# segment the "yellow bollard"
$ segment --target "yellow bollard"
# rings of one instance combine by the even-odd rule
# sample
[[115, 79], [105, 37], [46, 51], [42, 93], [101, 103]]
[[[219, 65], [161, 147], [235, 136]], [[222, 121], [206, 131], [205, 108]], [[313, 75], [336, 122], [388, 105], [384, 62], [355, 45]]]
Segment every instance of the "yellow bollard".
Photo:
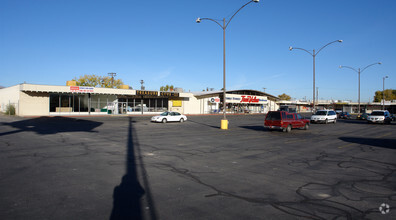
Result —
[[228, 120], [221, 120], [221, 129], [227, 130], [228, 128]]

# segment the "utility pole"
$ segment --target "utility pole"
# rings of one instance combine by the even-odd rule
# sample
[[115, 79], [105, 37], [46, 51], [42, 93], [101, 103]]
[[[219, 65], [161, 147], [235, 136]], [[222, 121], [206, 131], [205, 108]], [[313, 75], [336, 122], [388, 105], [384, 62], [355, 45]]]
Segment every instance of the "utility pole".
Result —
[[384, 108], [385, 102], [385, 94], [384, 96], [385, 88], [385, 79], [389, 77], [388, 76], [384, 76], [386, 77], [383, 77], [383, 84], [382, 99], [382, 110], [385, 110], [385, 106]]
[[266, 88], [263, 87], [263, 92], [265, 93]]
[[114, 76], [116, 76], [116, 73], [109, 73], [107, 74], [111, 76], [111, 88], [115, 87], [114, 86]]

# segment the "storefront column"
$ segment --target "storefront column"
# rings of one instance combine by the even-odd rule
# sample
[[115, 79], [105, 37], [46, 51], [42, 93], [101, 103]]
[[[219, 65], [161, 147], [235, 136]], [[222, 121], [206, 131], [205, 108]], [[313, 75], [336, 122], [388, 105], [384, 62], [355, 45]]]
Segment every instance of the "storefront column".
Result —
[[141, 100], [141, 110], [142, 116], [144, 113], [144, 111], [143, 108], [144, 110], [143, 105], [143, 97]]
[[91, 113], [91, 95], [92, 94], [88, 93], [88, 110], [89, 116]]

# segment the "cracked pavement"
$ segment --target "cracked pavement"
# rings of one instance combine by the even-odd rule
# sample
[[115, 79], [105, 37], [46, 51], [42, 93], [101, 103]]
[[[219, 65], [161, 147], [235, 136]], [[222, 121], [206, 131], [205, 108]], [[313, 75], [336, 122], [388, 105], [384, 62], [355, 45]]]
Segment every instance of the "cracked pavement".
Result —
[[[228, 116], [230, 130], [219, 130], [221, 116], [189, 116], [187, 122], [160, 124], [150, 122], [148, 117], [94, 117], [66, 118], [58, 117], [20, 118], [0, 115], [0, 219], [225, 219], [394, 219], [396, 214], [396, 122], [389, 125], [367, 124], [363, 121], [340, 120], [335, 124], [313, 124], [308, 131], [295, 129], [288, 133], [267, 130], [263, 128], [264, 115], [252, 115]], [[390, 212], [384, 215], [378, 210], [382, 203], [390, 205]]]

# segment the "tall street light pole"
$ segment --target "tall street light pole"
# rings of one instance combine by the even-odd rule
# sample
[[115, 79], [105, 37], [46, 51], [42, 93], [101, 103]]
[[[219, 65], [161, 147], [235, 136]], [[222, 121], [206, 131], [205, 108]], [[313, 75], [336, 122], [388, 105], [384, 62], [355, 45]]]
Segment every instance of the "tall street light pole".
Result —
[[228, 122], [226, 118], [226, 68], [226, 44], [225, 46], [226, 39], [225, 35], [226, 33], [226, 29], [231, 21], [238, 12], [243, 8], [249, 4], [253, 2], [257, 3], [260, 1], [258, 0], [251, 0], [236, 11], [227, 22], [225, 18], [224, 17], [222, 21], [223, 25], [214, 19], [208, 18], [197, 18], [195, 22], [199, 23], [203, 20], [209, 20], [214, 22], [220, 26], [222, 28], [223, 32], [223, 119], [221, 122], [221, 129], [228, 129]]
[[366, 69], [371, 66], [378, 64], [379, 64], [380, 66], [381, 62], [376, 62], [378, 63], [374, 63], [367, 66], [362, 69], [360, 68], [356, 69], [348, 66], [341, 66], [340, 64], [339, 68], [347, 68], [352, 70], [358, 73], [358, 112], [359, 116], [361, 112], [360, 105], [360, 74]]
[[383, 96], [382, 100], [383, 98], [382, 110], [385, 110], [385, 106], [384, 108], [385, 102], [385, 98], [384, 94], [385, 86], [385, 79], [389, 77], [388, 76], [384, 76], [386, 77], [383, 77], [383, 95], [381, 96]]
[[293, 49], [297, 49], [302, 50], [306, 52], [312, 56], [313, 58], [313, 109], [312, 109], [314, 112], [315, 108], [315, 59], [317, 54], [323, 49], [327, 46], [334, 43], [338, 42], [342, 43], [344, 41], [340, 40], [335, 40], [337, 41], [333, 41], [325, 45], [316, 52], [314, 48], [312, 52], [311, 52], [305, 49], [301, 48], [297, 48], [290, 46], [289, 49], [291, 52]]

